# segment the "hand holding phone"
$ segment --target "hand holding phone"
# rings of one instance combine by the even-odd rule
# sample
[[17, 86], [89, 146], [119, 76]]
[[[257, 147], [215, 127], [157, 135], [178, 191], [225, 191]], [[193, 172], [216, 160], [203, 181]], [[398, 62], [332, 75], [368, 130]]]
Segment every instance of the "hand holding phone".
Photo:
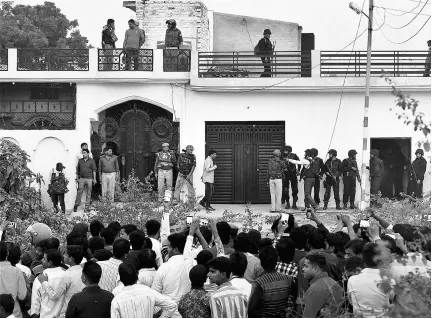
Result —
[[360, 223], [360, 228], [369, 228], [370, 226], [370, 224], [368, 220], [361, 220]]
[[288, 223], [288, 221], [289, 217], [287, 213], [282, 213], [281, 216], [281, 220], [280, 220], [282, 225], [286, 226]]
[[187, 216], [186, 221], [187, 225], [190, 226], [191, 225], [193, 220], [193, 216]]
[[208, 220], [206, 219], [201, 219], [200, 222], [200, 226], [207, 226], [208, 224]]

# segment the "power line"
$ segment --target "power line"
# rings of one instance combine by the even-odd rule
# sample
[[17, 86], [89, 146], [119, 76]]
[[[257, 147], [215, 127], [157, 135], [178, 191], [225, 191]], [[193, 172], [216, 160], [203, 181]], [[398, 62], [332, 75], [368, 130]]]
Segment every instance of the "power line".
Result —
[[421, 3], [418, 2], [416, 6], [414, 8], [407, 12], [405, 12], [399, 15], [390, 13], [391, 14], [395, 16], [403, 16], [408, 13], [411, 13], [420, 6]]
[[[387, 7], [375, 6], [375, 8], [380, 8], [385, 10], [389, 10], [393, 11], [402, 12], [406, 14], [407, 13], [415, 14], [417, 13], [405, 11], [396, 9], [388, 8]], [[397, 15], [390, 12], [387, 12], [390, 14], [396, 16], [403, 16], [401, 15]], [[420, 14], [418, 15], [426, 16], [430, 17], [430, 15], [426, 14]]]
[[421, 1], [416, 0], [406, 0], [408, 1], [422, 3], [426, 3]]
[[381, 29], [380, 31], [387, 41], [391, 42], [389, 43], [400, 45], [398, 44], [403, 44], [409, 41], [419, 34], [420, 32], [426, 25], [429, 21], [431, 17], [429, 15], [429, 17], [422, 26], [416, 33], [406, 40], [402, 42], [394, 42], [387, 38], [387, 37]]
[[[429, 2], [430, 1], [426, 2], [425, 3], [418, 13], [406, 24], [400, 27], [393, 27], [387, 24], [385, 25], [392, 29], [399, 30], [404, 28], [411, 24], [421, 13]], [[384, 14], [386, 11], [387, 10], [384, 10]]]

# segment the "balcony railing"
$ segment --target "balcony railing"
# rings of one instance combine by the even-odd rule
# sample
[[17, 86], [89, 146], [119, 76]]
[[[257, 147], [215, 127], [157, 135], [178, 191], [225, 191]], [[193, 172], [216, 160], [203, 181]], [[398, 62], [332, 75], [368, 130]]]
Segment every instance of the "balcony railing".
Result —
[[285, 77], [296, 76], [311, 77], [311, 52], [287, 51], [276, 51], [271, 55], [256, 55], [252, 52], [199, 52], [198, 61], [198, 69], [199, 77]]
[[6, 49], [0, 49], [0, 71], [7, 71], [8, 69], [8, 50]]
[[112, 49], [98, 49], [98, 71], [125, 71], [129, 70], [140, 71], [153, 71], [153, 49], [138, 49], [134, 50]]
[[[373, 51], [371, 57], [371, 76], [379, 77], [381, 76], [404, 77], [418, 77], [431, 75], [426, 75], [426, 60], [428, 56], [428, 51]], [[321, 51], [321, 77], [339, 77], [343, 76], [354, 77], [363, 77], [366, 75], [367, 55], [367, 51], [339, 52], [331, 51]], [[430, 59], [429, 61], [429, 70], [430, 68]]]
[[190, 72], [191, 55], [191, 51], [188, 49], [163, 49], [163, 72]]
[[89, 49], [17, 49], [17, 70], [20, 71], [89, 71]]

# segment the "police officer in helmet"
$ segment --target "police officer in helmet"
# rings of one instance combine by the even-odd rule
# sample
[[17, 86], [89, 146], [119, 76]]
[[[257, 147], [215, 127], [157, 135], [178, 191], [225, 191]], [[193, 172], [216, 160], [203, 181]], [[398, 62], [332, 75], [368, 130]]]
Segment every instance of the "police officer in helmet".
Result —
[[331, 148], [328, 153], [329, 158], [327, 160], [325, 164], [329, 171], [325, 174], [327, 175], [326, 179], [323, 183], [326, 191], [324, 197], [324, 205], [323, 210], [327, 210], [332, 188], [333, 188], [333, 192], [337, 210], [341, 210], [340, 201], [339, 189], [340, 181], [340, 177], [342, 174], [342, 164], [341, 160], [337, 158], [337, 151]]
[[356, 209], [355, 203], [356, 185], [356, 177], [359, 183], [361, 183], [361, 180], [356, 159], [357, 151], [352, 149], [348, 153], [348, 158], [344, 159], [342, 163], [343, 178], [344, 186], [343, 199], [344, 209], [347, 209], [347, 204], [349, 200], [350, 204], [350, 209]]

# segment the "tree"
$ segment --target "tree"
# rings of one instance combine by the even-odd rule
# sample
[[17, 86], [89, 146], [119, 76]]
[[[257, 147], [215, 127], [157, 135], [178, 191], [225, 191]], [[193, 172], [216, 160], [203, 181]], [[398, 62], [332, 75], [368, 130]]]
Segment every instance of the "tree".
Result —
[[28, 6], [30, 5], [17, 5], [13, 6], [13, 1], [2, 1], [0, 9], [0, 39], [0, 47], [7, 48], [61, 48], [82, 49], [90, 47], [87, 38], [81, 35], [78, 29], [78, 20], [69, 21], [67, 18], [55, 4], [51, 2], [46, 2], [42, 5]]

